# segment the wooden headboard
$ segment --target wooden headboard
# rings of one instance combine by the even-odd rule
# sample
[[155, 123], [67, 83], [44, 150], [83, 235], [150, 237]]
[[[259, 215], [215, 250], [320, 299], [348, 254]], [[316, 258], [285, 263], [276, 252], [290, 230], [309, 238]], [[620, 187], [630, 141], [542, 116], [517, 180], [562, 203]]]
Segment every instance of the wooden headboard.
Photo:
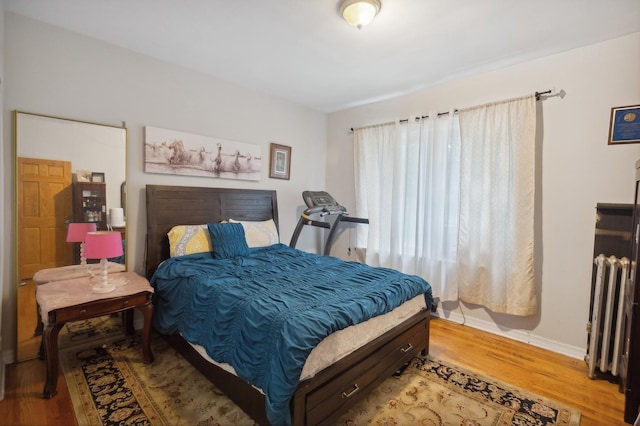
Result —
[[169, 257], [169, 244], [167, 234], [172, 227], [178, 225], [192, 225], [213, 223], [232, 218], [238, 220], [259, 221], [273, 219], [278, 228], [278, 213], [276, 191], [264, 190], [217, 188], [173, 186], [159, 185], [146, 185], [146, 194], [147, 228], [145, 270], [147, 278], [151, 278], [157, 267], [161, 262]]

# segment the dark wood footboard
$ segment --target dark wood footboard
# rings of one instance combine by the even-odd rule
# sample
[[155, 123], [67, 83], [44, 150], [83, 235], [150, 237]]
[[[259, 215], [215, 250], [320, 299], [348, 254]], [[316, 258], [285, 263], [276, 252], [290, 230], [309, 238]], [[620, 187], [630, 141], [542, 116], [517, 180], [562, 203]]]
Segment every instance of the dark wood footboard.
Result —
[[[430, 312], [425, 309], [336, 363], [324, 369], [315, 376], [300, 383], [291, 401], [292, 425], [332, 424], [342, 414], [358, 402], [383, 381], [421, 352], [427, 355], [429, 347], [429, 328]], [[197, 351], [178, 335], [164, 335], [165, 339], [205, 376], [259, 424], [268, 424], [265, 408], [265, 399], [263, 394], [241, 379], [202, 358]]]

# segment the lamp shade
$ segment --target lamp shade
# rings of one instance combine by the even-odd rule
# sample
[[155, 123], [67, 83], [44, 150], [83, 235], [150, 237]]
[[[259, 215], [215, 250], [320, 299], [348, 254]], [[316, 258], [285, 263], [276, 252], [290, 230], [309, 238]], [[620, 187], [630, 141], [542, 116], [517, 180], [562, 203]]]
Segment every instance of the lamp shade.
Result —
[[102, 259], [116, 257], [123, 255], [122, 241], [120, 232], [108, 231], [87, 232], [84, 247], [84, 256], [88, 259]]
[[68, 230], [66, 238], [66, 242], [85, 242], [85, 237], [88, 232], [94, 232], [97, 230], [96, 223], [69, 223]]
[[340, 12], [344, 19], [350, 24], [357, 27], [359, 29], [371, 23], [380, 10], [381, 4], [379, 0], [343, 0], [340, 5]]

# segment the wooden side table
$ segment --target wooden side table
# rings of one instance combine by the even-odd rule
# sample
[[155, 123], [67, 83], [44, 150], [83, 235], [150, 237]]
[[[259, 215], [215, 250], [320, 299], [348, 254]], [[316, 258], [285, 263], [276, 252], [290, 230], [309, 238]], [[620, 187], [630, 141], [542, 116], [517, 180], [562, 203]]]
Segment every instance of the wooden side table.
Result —
[[41, 317], [45, 327], [42, 340], [46, 362], [46, 379], [42, 397], [47, 399], [52, 398], [57, 392], [57, 384], [59, 363], [58, 342], [59, 332], [66, 322], [82, 320], [123, 311], [130, 315], [127, 330], [128, 334], [133, 332], [132, 319], [133, 308], [140, 308], [143, 314], [144, 322], [142, 337], [143, 343], [143, 358], [146, 363], [153, 363], [153, 356], [150, 345], [151, 323], [153, 312], [151, 298], [154, 290], [145, 278], [133, 272], [123, 272], [108, 275], [110, 280], [116, 280], [116, 290], [110, 293], [92, 293], [93, 281], [87, 277], [51, 282], [36, 288], [36, 298], [41, 310]]
[[[68, 280], [76, 278], [84, 278], [88, 277], [90, 272], [98, 276], [101, 272], [101, 266], [98, 262], [84, 266], [78, 265], [71, 265], [40, 270], [35, 273], [32, 279], [36, 287], [51, 282]], [[36, 301], [36, 311], [37, 315], [36, 328], [33, 335], [38, 336], [42, 334], [43, 328], [43, 324], [41, 319], [40, 308]], [[108, 262], [108, 273], [124, 272], [126, 268], [125, 265], [113, 262]]]
[[[78, 278], [85, 278], [89, 275], [87, 269], [98, 276], [102, 272], [102, 266], [98, 263], [92, 263], [85, 266], [77, 265], [73, 265], [51, 268], [40, 270], [34, 274], [33, 279], [34, 282], [37, 286], [51, 282], [67, 280]], [[108, 273], [124, 272], [126, 268], [124, 264], [112, 262], [108, 262]]]

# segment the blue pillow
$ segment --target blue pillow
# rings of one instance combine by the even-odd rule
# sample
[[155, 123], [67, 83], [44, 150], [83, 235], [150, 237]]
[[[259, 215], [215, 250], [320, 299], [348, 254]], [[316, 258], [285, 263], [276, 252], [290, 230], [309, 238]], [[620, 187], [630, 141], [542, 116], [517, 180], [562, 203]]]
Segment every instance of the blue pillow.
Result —
[[243, 226], [239, 223], [213, 223], [207, 225], [211, 239], [213, 251], [213, 257], [219, 259], [230, 258], [248, 255], [249, 249], [246, 240]]

